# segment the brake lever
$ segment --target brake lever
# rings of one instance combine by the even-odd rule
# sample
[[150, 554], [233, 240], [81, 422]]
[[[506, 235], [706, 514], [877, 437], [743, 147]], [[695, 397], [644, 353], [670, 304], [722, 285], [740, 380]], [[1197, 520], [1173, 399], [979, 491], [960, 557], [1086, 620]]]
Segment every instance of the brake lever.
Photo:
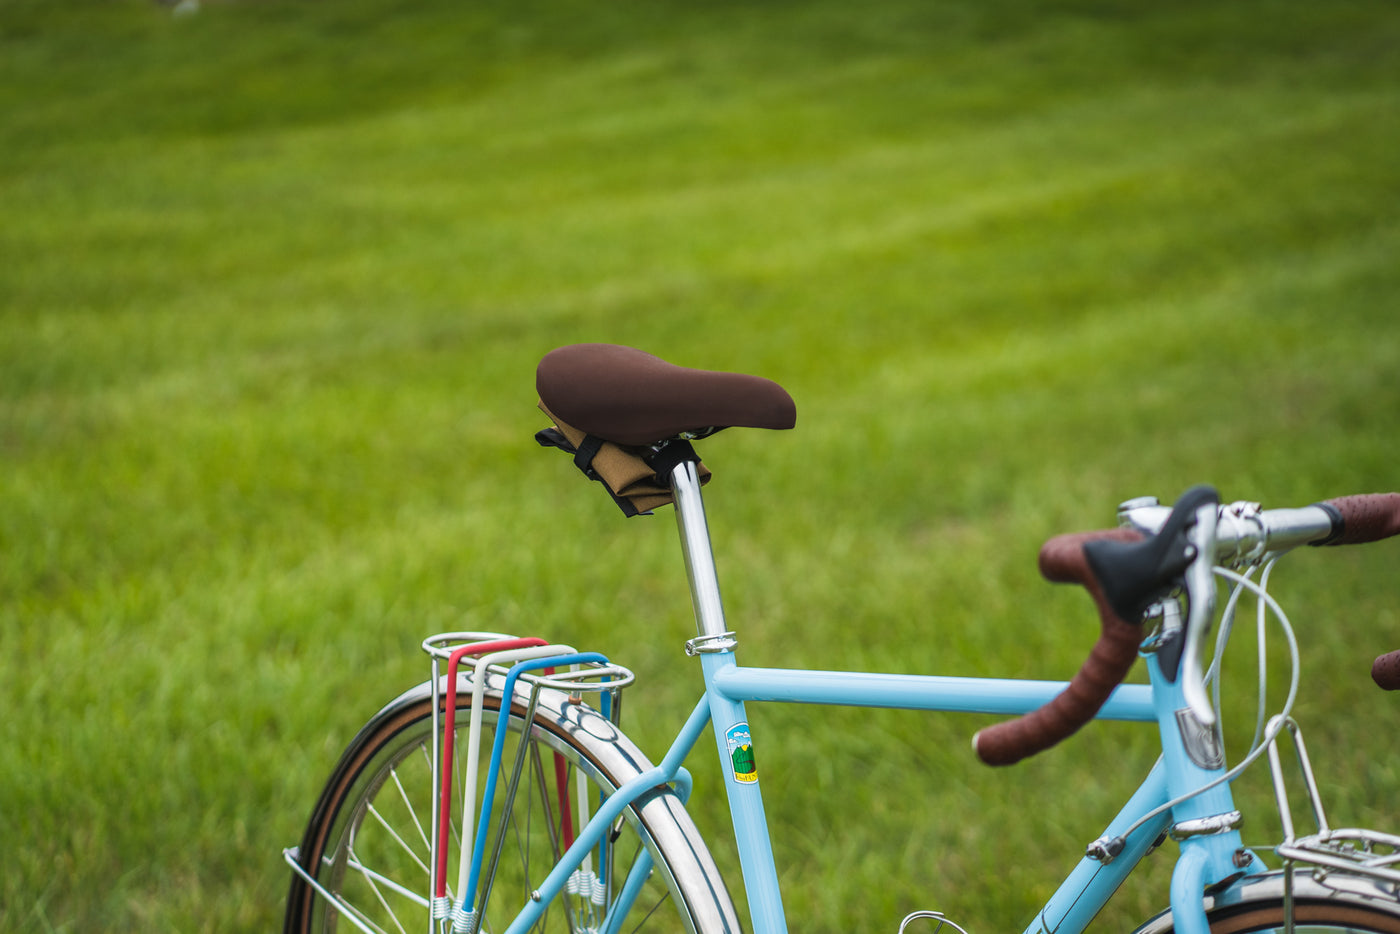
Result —
[[1207, 502], [1196, 507], [1193, 523], [1185, 531], [1191, 550], [1190, 563], [1184, 575], [1188, 612], [1180, 675], [1183, 698], [1199, 723], [1206, 727], [1213, 727], [1216, 721], [1216, 712], [1205, 690], [1202, 654], [1203, 643], [1211, 628], [1216, 604], [1216, 589], [1214, 575], [1218, 502]]

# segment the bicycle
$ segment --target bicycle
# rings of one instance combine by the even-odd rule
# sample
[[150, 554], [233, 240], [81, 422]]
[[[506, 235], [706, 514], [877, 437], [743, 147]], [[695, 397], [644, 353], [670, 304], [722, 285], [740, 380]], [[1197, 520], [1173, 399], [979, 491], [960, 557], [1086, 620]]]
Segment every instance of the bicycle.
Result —
[[[701, 492], [707, 473], [691, 443], [726, 427], [791, 428], [794, 402], [778, 384], [757, 377], [677, 367], [641, 351], [612, 345], [572, 345], [547, 354], [536, 373], [542, 408], [555, 424], [537, 439], [566, 452], [631, 515], [674, 503], [697, 627], [685, 651], [700, 661], [704, 691], [660, 763], [652, 764], [620, 730], [622, 700], [633, 673], [597, 653], [499, 633], [443, 633], [424, 640], [431, 677], [384, 706], [351, 741], [315, 807], [300, 845], [283, 853], [293, 872], [285, 930], [437, 931], [738, 931], [743, 926], [725, 883], [686, 809], [692, 782], [682, 763], [707, 731], [716, 742], [754, 932], [787, 930], [745, 703], [785, 702], [1011, 715], [973, 738], [977, 754], [989, 764], [1008, 764], [1050, 747], [1095, 718], [1157, 725], [1162, 758], [1026, 928], [1026, 934], [1081, 932], [1145, 855], [1169, 837], [1179, 845], [1167, 909], [1142, 925], [1141, 934], [1231, 934], [1300, 927], [1400, 934], [1400, 837], [1379, 830], [1330, 827], [1291, 706], [1297, 691], [1297, 645], [1286, 616], [1266, 587], [1277, 558], [1300, 545], [1368, 543], [1400, 534], [1400, 493], [1350, 496], [1292, 510], [1220, 502], [1213, 488], [1194, 487], [1169, 507], [1145, 498], [1121, 505], [1118, 528], [1054, 537], [1039, 554], [1044, 577], [1085, 587], [1099, 615], [1101, 636], [1080, 672], [1069, 682], [740, 667], [736, 635], [725, 622]], [[1227, 765], [1219, 728], [1219, 678], [1203, 661], [1208, 633], [1216, 627], [1216, 660], [1233, 629], [1238, 599], [1248, 591], [1280, 626], [1293, 656], [1293, 680], [1283, 710], [1263, 723], [1242, 761]], [[1230, 782], [1267, 755], [1284, 831], [1274, 870], [1242, 842]], [[1278, 746], [1290, 737], [1317, 832], [1296, 833]], [[1372, 675], [1383, 688], [1400, 688], [1400, 651], [1378, 659]], [[1123, 683], [1139, 656], [1147, 661], [1148, 684]], [[963, 930], [937, 912], [914, 912], [899, 930], [921, 919]], [[1217, 602], [1217, 576], [1232, 585], [1223, 607]]]

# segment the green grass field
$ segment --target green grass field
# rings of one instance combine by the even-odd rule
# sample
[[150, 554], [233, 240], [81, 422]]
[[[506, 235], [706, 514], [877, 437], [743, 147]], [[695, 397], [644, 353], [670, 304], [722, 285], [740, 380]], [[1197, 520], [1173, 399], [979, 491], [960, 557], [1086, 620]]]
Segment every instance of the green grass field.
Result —
[[[427, 675], [417, 642], [431, 631], [472, 628], [536, 633], [606, 652], [641, 676], [628, 701], [629, 730], [655, 749], [691, 709], [698, 666], [680, 651], [693, 628], [671, 514], [627, 521], [562, 458], [535, 447], [534, 363], [552, 347], [585, 339], [632, 344], [685, 365], [760, 373], [786, 385], [799, 406], [793, 433], [727, 432], [702, 444], [721, 579], [744, 663], [1057, 678], [1071, 675], [1094, 636], [1088, 599], [1037, 580], [1034, 554], [1049, 534], [1111, 524], [1119, 500], [1214, 482], [1226, 497], [1288, 506], [1400, 484], [1400, 7], [1378, 0], [1135, 3], [1124, 0], [905, 0], [738, 3], [386, 0], [208, 2], [192, 17], [137, 0], [0, 1], [0, 930], [263, 931], [277, 929], [288, 875], [282, 863], [343, 744], [380, 704]], [[893, 931], [907, 911], [940, 908], [976, 934], [1020, 929], [1152, 763], [1152, 735], [1128, 725], [1099, 725], [1030, 763], [996, 772], [974, 763], [967, 740], [984, 719], [760, 707], [751, 711], [793, 931]], [[1304, 644], [1303, 721], [1338, 824], [1398, 825], [1400, 702], [1369, 685], [1370, 658], [1400, 645], [1396, 544], [1295, 555], [1275, 576]], [[1169, 845], [1097, 922], [1124, 932], [1165, 902]], [[1231, 655], [1235, 746], [1253, 728], [1249, 637]], [[1260, 774], [1241, 783], [1249, 840], [1267, 844], [1277, 825]], [[695, 771], [700, 822], [728, 850], [704, 758]]]

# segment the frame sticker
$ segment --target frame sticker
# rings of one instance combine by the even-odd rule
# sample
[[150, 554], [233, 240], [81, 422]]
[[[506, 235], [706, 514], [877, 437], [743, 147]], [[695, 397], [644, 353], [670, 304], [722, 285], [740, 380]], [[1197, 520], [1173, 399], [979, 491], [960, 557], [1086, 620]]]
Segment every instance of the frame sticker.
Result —
[[728, 729], [726, 738], [734, 780], [744, 784], [757, 784], [758, 777], [748, 722], [741, 722]]

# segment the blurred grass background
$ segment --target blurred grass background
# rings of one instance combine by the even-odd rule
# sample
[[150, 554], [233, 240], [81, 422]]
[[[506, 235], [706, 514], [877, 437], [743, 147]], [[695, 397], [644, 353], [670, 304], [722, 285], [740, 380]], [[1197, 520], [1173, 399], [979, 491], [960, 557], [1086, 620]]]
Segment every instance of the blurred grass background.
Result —
[[[794, 433], [727, 432], [705, 443], [709, 509], [729, 614], [748, 664], [1040, 677], [1071, 675], [1093, 636], [1087, 600], [1038, 581], [1033, 556], [1049, 534], [1110, 523], [1119, 500], [1214, 482], [1225, 496], [1282, 505], [1397, 487], [1400, 416], [1400, 108], [1400, 7], [1376, 0], [1137, 3], [1103, 0], [669, 2], [290, 0], [206, 4], [191, 17], [137, 0], [0, 0], [0, 909], [0, 929], [22, 931], [275, 929], [287, 881], [279, 850], [293, 843], [340, 748], [377, 706], [427, 674], [416, 646], [426, 633], [467, 627], [541, 634], [607, 652], [642, 676], [628, 703], [629, 730], [656, 749], [691, 709], [695, 666], [680, 650], [693, 628], [671, 516], [627, 521], [562, 458], [534, 447], [533, 365], [551, 347], [586, 339], [630, 343], [685, 365], [756, 372], [784, 383], [799, 403]], [[794, 931], [894, 930], [905, 912], [934, 906], [977, 932], [1021, 928], [1151, 764], [1152, 735], [1130, 725], [1098, 725], [1031, 763], [995, 772], [974, 764], [966, 741], [983, 719], [766, 707], [750, 711]], [[1400, 643], [1392, 545], [1295, 556], [1275, 579], [1304, 636], [1305, 696], [1299, 710], [1339, 824], [1395, 825], [1397, 703], [1368, 685], [1369, 658]], [[1099, 928], [1125, 930], [1166, 901], [1165, 853], [1100, 917]], [[1259, 778], [1240, 787], [1255, 842], [1278, 832]], [[1252, 728], [1252, 648], [1239, 651], [1237, 745]], [[701, 755], [698, 816], [721, 851], [725, 833]]]

